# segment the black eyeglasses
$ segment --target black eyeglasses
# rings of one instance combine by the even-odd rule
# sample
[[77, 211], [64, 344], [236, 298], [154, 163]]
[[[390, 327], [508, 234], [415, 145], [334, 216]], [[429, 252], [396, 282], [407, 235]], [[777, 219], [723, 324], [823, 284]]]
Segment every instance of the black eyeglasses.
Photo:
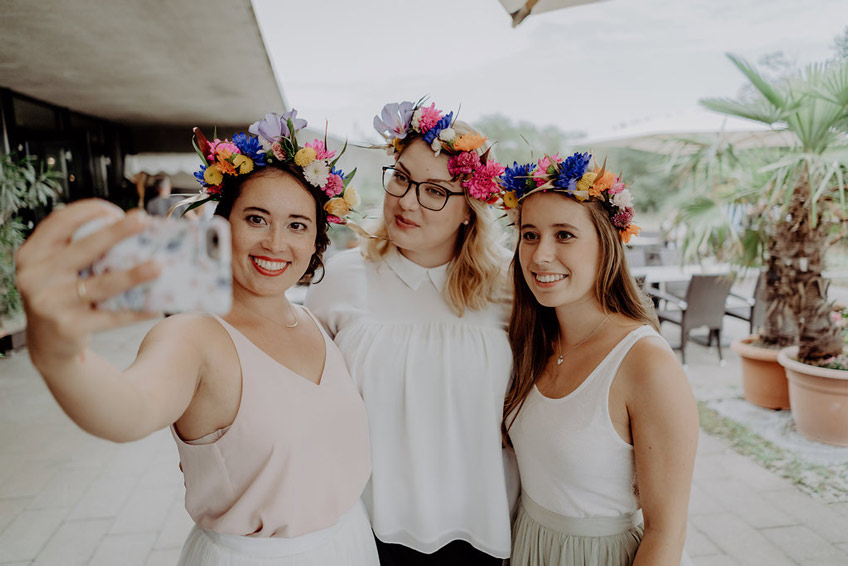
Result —
[[463, 191], [452, 191], [440, 185], [428, 182], [415, 182], [405, 173], [391, 166], [382, 167], [383, 174], [382, 178], [384, 190], [390, 195], [400, 198], [404, 197], [414, 184], [416, 197], [419, 204], [426, 209], [436, 211], [442, 210], [451, 196], [464, 195]]

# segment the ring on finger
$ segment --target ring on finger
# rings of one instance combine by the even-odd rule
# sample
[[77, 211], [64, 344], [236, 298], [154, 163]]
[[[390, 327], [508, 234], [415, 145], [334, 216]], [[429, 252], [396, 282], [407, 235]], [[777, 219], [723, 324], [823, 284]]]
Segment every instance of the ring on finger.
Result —
[[88, 303], [90, 302], [87, 291], [85, 280], [82, 278], [78, 278], [76, 285], [77, 294], [80, 300], [84, 303]]

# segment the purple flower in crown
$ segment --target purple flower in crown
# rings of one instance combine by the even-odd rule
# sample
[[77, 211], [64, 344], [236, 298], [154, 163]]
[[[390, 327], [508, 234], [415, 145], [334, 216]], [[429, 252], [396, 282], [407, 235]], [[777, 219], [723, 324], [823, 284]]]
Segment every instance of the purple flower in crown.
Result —
[[564, 160], [559, 166], [556, 179], [554, 179], [553, 184], [556, 188], [566, 189], [570, 191], [575, 189], [577, 182], [584, 174], [591, 160], [591, 154], [587, 153], [576, 153]]
[[412, 102], [405, 101], [400, 103], [388, 103], [383, 108], [380, 116], [375, 116], [373, 123], [375, 128], [386, 140], [390, 141], [395, 138], [402, 139], [406, 137], [413, 114], [414, 106]]
[[308, 123], [305, 119], [297, 119], [297, 109], [291, 109], [291, 110], [283, 114], [282, 117], [284, 125], [286, 125], [286, 130], [288, 130], [286, 121], [291, 120], [294, 131], [294, 133], [307, 127]]
[[297, 111], [293, 109], [280, 116], [275, 113], [269, 113], [261, 120], [250, 125], [248, 131], [258, 137], [261, 146], [263, 150], [267, 151], [271, 150], [273, 143], [278, 142], [283, 138], [287, 138], [291, 136], [287, 121], [291, 120], [295, 132], [307, 126], [307, 121], [302, 119], [297, 119]]

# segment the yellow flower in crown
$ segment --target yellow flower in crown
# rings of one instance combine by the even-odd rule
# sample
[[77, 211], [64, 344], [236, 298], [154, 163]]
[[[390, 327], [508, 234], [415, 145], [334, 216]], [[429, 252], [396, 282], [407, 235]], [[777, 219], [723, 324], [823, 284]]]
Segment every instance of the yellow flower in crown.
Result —
[[339, 197], [333, 197], [324, 205], [324, 209], [327, 213], [341, 218], [347, 215], [350, 211], [350, 207], [345, 198]]
[[310, 147], [306, 147], [299, 149], [295, 155], [294, 160], [295, 164], [301, 167], [305, 167], [311, 163], [316, 159], [317, 154], [316, 150]]
[[254, 164], [253, 160], [249, 157], [241, 154], [235, 154], [232, 159], [233, 165], [238, 175], [250, 173], [254, 169]]
[[211, 165], [207, 167], [204, 173], [204, 180], [207, 184], [212, 186], [221, 184], [223, 180], [223, 174], [221, 170], [215, 165]]
[[[588, 191], [592, 187], [594, 182], [596, 178], [596, 174], [592, 172], [587, 172], [578, 180], [576, 185], [576, 189], [580, 191]], [[590, 191], [590, 195], [592, 194]]]
[[348, 205], [352, 208], [356, 208], [361, 203], [361, 199], [356, 190], [352, 187], [347, 187], [344, 192], [343, 198]]
[[518, 206], [518, 200], [516, 196], [514, 191], [510, 191], [504, 193], [502, 197], [504, 206], [510, 209], [514, 208]]

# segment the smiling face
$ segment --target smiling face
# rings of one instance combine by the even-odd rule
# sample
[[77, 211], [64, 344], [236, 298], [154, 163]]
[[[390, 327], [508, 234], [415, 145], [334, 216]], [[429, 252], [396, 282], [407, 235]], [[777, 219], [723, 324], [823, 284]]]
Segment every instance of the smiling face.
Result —
[[316, 203], [308, 191], [291, 175], [278, 171], [270, 171], [266, 174], [247, 179], [229, 214], [232, 237], [232, 253], [234, 292], [246, 292], [257, 295], [280, 294], [300, 280], [309, 265], [316, 248]]
[[[400, 198], [385, 193], [383, 211], [389, 239], [397, 246], [402, 254], [412, 261], [425, 267], [433, 267], [447, 263], [454, 257], [461, 224], [470, 218], [470, 209], [463, 196], [451, 196], [442, 210], [436, 211], [426, 209], [419, 204], [414, 185]], [[435, 183], [451, 191], [463, 191], [459, 181], [452, 181], [447, 167], [449, 156], [443, 153], [437, 158], [429, 145], [417, 138], [405, 149], [394, 166], [413, 181]]]
[[597, 301], [594, 290], [597, 277], [601, 244], [587, 207], [567, 197], [554, 193], [536, 193], [522, 200], [519, 249], [519, 258], [524, 279], [538, 302], [543, 306], [556, 307]]

